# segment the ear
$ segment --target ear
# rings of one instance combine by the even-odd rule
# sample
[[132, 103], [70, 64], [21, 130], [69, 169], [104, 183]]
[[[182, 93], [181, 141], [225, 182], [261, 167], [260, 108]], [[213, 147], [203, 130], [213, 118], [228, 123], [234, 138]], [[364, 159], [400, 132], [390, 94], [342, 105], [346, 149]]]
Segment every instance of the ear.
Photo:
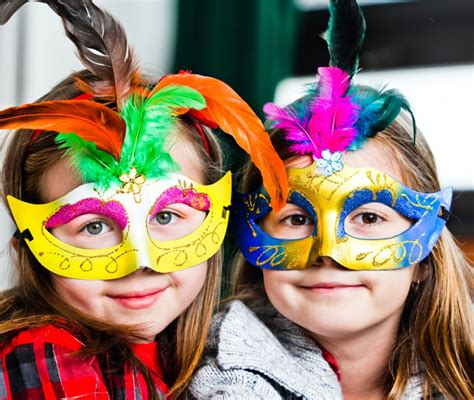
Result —
[[429, 275], [430, 273], [430, 269], [429, 271], [430, 266], [425, 262], [422, 262], [417, 264], [416, 263], [412, 277], [412, 282], [415, 283], [423, 282]]
[[19, 252], [19, 248], [20, 244], [19, 239], [17, 237], [13, 237], [10, 239], [10, 243], [13, 248], [14, 248], [17, 253]]

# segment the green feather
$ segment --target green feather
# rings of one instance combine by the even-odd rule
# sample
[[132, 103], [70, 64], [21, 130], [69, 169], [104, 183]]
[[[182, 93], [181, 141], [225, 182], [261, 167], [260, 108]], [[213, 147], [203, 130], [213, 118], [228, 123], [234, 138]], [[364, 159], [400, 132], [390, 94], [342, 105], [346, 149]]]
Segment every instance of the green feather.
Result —
[[94, 143], [86, 141], [73, 133], [65, 134], [59, 133], [56, 140], [60, 147], [66, 149], [66, 156], [71, 157], [72, 163], [85, 183], [95, 182], [99, 188], [105, 189], [121, 183], [119, 176], [124, 173], [128, 174], [133, 167], [147, 178], [160, 178], [165, 176], [170, 172], [177, 170], [177, 166], [167, 150], [169, 138], [174, 136], [176, 132], [176, 110], [183, 108], [189, 108], [199, 110], [206, 107], [205, 99], [198, 91], [185, 86], [171, 85], [163, 88], [149, 97], [130, 96], [120, 111], [120, 115], [125, 121], [127, 128], [119, 162], [113, 156], [108, 153], [98, 149]]
[[185, 86], [171, 85], [161, 89], [147, 98], [133, 96], [125, 103], [120, 112], [121, 116], [126, 121], [127, 131], [121, 154], [120, 165], [127, 173], [131, 166], [136, 168], [138, 173], [144, 174], [148, 178], [159, 178], [164, 176], [168, 173], [178, 168], [167, 151], [167, 146], [169, 139], [176, 128], [176, 121], [175, 110], [182, 108], [190, 108], [198, 110], [205, 108], [206, 104], [204, 97], [197, 91]]
[[101, 150], [97, 149], [95, 143], [83, 140], [82, 138], [73, 133], [63, 134], [65, 133], [59, 133], [56, 138], [56, 142], [58, 143], [60, 148], [66, 149], [65, 156], [70, 157], [73, 165], [85, 183], [95, 182], [101, 188], [105, 189], [111, 186], [113, 182], [120, 183], [118, 177], [120, 173], [118, 169], [118, 164], [114, 157], [108, 153]]

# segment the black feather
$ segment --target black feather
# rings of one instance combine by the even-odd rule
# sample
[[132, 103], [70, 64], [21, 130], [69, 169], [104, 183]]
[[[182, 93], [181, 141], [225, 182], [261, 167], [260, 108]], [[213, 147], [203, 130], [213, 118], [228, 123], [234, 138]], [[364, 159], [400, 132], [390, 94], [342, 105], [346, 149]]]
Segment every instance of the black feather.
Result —
[[330, 0], [329, 8], [330, 14], [328, 29], [325, 33], [324, 37], [328, 44], [330, 59], [330, 65], [344, 70], [352, 77], [357, 70], [359, 62], [359, 55], [360, 49], [364, 40], [366, 26], [364, 17], [360, 8], [355, 0]]

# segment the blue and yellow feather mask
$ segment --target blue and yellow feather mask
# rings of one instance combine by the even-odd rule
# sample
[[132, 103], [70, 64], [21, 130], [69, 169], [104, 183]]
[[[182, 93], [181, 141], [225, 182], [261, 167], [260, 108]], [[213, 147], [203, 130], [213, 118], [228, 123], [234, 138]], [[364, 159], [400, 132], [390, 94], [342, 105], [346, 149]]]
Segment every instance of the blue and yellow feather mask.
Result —
[[[269, 102], [264, 107], [269, 128], [279, 130], [278, 137], [291, 155], [311, 156], [315, 161], [308, 167], [288, 169], [290, 206], [279, 213], [269, 205], [266, 191], [261, 188], [252, 193], [235, 196], [234, 202], [237, 212], [236, 227], [242, 253], [249, 262], [261, 268], [278, 270], [303, 269], [313, 264], [318, 257], [325, 256], [330, 257], [346, 268], [357, 270], [374, 270], [403, 268], [419, 263], [430, 253], [446, 223], [451, 203], [452, 189], [447, 189], [437, 193], [422, 193], [412, 190], [384, 172], [373, 168], [353, 168], [344, 165], [344, 153], [364, 148], [368, 140], [390, 126], [403, 110], [412, 116], [414, 142], [416, 134], [416, 125], [407, 100], [396, 90], [379, 90], [352, 82], [359, 65], [359, 51], [365, 35], [365, 19], [355, 0], [330, 0], [330, 18], [328, 30], [324, 36], [328, 44], [331, 65], [318, 68], [318, 78], [304, 96], [284, 108]], [[381, 209], [394, 217], [377, 226], [378, 231], [369, 223], [360, 223], [358, 233], [350, 231], [370, 204], [382, 214]], [[291, 212], [296, 218], [294, 226], [291, 217]], [[395, 229], [399, 223], [405, 229]]]

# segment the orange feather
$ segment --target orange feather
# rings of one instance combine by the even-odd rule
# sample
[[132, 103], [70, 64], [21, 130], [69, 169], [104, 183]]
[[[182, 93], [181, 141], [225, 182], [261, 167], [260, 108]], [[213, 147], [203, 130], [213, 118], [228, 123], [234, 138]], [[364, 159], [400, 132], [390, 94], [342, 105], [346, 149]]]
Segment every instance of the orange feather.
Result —
[[206, 108], [198, 112], [205, 119], [216, 122], [221, 130], [233, 136], [240, 147], [248, 153], [253, 163], [261, 172], [264, 185], [272, 200], [272, 206], [275, 210], [279, 210], [285, 204], [288, 191], [288, 186], [285, 166], [275, 150], [261, 121], [246, 102], [231, 88], [223, 82], [214, 78], [194, 74], [182, 73], [183, 74], [168, 75], [161, 79], [155, 87], [154, 92], [172, 84], [188, 86], [200, 92], [206, 100]]
[[120, 155], [126, 129], [125, 123], [119, 115], [105, 106], [91, 101], [77, 100], [57, 100], [28, 104], [0, 111], [0, 129], [34, 129], [49, 130], [64, 133], [73, 133], [85, 140], [95, 143], [98, 148], [109, 153], [118, 160]]

